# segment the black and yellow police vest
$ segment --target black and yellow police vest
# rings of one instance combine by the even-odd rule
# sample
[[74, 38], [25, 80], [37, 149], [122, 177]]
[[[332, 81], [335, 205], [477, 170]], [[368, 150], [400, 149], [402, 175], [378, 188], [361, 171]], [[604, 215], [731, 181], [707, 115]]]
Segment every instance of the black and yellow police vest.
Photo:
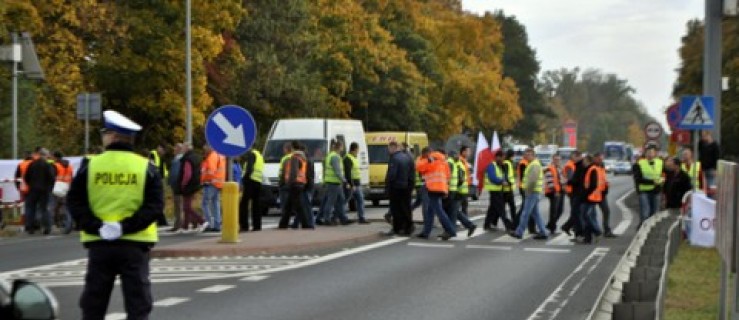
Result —
[[[250, 180], [261, 183], [263, 179], [264, 159], [260, 152], [256, 150], [250, 151], [254, 154], [255, 158], [253, 166], [253, 170], [249, 178]], [[280, 166], [284, 165], [281, 161]]]
[[[149, 160], [127, 151], [107, 151], [90, 159], [88, 166], [87, 186], [89, 206], [94, 215], [104, 222], [119, 222], [131, 216], [142, 206], [144, 199], [145, 182]], [[140, 242], [158, 242], [158, 237], [156, 223], [152, 223], [149, 227], [136, 233], [125, 234], [119, 239]], [[99, 236], [86, 233], [81, 231], [81, 241], [86, 242], [102, 240]]]

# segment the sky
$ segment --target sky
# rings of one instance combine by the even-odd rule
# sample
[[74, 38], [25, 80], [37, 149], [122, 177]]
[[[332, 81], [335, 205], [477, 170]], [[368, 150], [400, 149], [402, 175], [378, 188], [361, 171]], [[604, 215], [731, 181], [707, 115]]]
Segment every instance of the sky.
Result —
[[648, 112], [666, 128], [664, 108], [672, 102], [671, 93], [680, 63], [678, 51], [689, 20], [696, 18], [702, 19], [704, 15], [704, 0], [461, 0], [466, 11], [482, 14], [486, 11], [502, 10], [507, 15], [513, 15], [525, 26], [529, 37], [529, 44], [535, 49], [543, 71], [577, 67], [581, 69], [596, 68], [608, 73], [613, 73], [626, 80], [636, 91], [634, 97], [644, 104]]

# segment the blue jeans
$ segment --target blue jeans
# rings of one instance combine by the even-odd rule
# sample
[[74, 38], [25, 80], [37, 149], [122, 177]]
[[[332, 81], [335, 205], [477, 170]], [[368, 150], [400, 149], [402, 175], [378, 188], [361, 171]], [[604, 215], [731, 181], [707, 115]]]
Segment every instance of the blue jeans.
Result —
[[448, 215], [452, 226], [456, 226], [457, 221], [458, 219], [466, 229], [470, 229], [474, 225], [468, 218], [465, 214], [460, 212], [460, 204], [462, 200], [467, 195], [462, 195], [455, 193], [450, 195], [450, 197], [448, 205], [449, 209]]
[[538, 205], [541, 194], [539, 193], [531, 193], [525, 195], [525, 200], [522, 208], [521, 215], [519, 220], [519, 224], [515, 232], [517, 236], [522, 236], [528, 224], [529, 220], [532, 216], [534, 220], [539, 229], [540, 235], [548, 236], [545, 226], [540, 214]]
[[[364, 209], [364, 198], [361, 186], [355, 185], [355, 186], [350, 193], [350, 197], [353, 197], [355, 200], [357, 210], [357, 214], [358, 220], [363, 221], [365, 220]], [[351, 198], [348, 197], [347, 196], [346, 203], [350, 202]]]
[[640, 217], [640, 225], [647, 219], [652, 216], [657, 212], [659, 203], [659, 194], [650, 192], [639, 192]]
[[324, 186], [326, 191], [325, 202], [322, 206], [321, 216], [324, 223], [330, 223], [332, 212], [334, 217], [339, 219], [340, 222], [344, 222], [348, 221], [344, 208], [345, 200], [343, 188], [341, 184], [334, 184], [326, 183]]
[[602, 230], [601, 230], [597, 220], [596, 203], [591, 203], [586, 201], [581, 204], [581, 224], [583, 228], [584, 235], [586, 240], [590, 240], [593, 235], [599, 236], [602, 234]]
[[444, 212], [442, 204], [442, 200], [443, 194], [430, 192], [428, 194], [429, 201], [428, 202], [428, 214], [424, 214], [424, 224], [423, 229], [421, 233], [423, 235], [428, 236], [433, 228], [433, 217], [437, 216], [445, 232], [452, 236], [456, 236], [456, 228], [454, 228], [446, 213]]
[[202, 208], [205, 218], [205, 220], [209, 223], [210, 227], [220, 231], [221, 225], [221, 212], [220, 189], [212, 185], [204, 185], [203, 190]]

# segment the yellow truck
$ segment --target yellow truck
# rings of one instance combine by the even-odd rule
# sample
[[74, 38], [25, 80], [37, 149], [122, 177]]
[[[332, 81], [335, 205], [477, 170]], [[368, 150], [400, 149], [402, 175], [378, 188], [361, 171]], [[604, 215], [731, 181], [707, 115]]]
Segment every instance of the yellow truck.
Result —
[[374, 206], [378, 206], [380, 201], [390, 199], [385, 190], [385, 179], [389, 161], [388, 144], [393, 141], [399, 144], [406, 143], [414, 154], [414, 158], [420, 154], [421, 149], [428, 146], [428, 138], [426, 133], [422, 132], [366, 132], [365, 136], [369, 157], [370, 185], [369, 193], [365, 194], [365, 198], [371, 201]]

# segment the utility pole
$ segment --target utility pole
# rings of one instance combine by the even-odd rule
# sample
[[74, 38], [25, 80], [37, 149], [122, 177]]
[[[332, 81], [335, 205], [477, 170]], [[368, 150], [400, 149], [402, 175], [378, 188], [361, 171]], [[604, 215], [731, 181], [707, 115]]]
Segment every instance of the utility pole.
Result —
[[703, 78], [703, 95], [714, 97], [715, 104], [714, 135], [716, 141], [721, 145], [721, 104], [722, 82], [722, 28], [723, 6], [722, 0], [705, 0], [705, 19], [704, 42], [704, 56], [703, 65], [704, 69]]
[[[12, 150], [12, 159], [18, 159], [18, 78], [19, 72], [18, 67], [19, 61], [13, 61], [12, 64]], [[14, 47], [19, 45], [17, 33], [13, 32], [11, 34], [13, 45]]]
[[186, 143], [192, 145], [193, 142], [192, 137], [192, 87], [191, 52], [191, 0], [186, 0]]

